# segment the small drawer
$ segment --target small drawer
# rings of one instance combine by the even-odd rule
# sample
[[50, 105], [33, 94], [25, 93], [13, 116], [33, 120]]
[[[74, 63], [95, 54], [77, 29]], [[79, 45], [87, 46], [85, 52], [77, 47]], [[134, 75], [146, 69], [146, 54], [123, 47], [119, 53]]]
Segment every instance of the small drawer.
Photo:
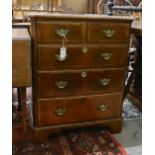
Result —
[[79, 43], [83, 42], [85, 39], [85, 29], [86, 25], [83, 23], [77, 22], [72, 23], [62, 22], [41, 22], [37, 24], [37, 40], [38, 42], [55, 43], [62, 43], [62, 40], [65, 38], [66, 43], [71, 43], [69, 42], [77, 43], [75, 42]]
[[41, 98], [48, 98], [53, 97], [78, 95], [83, 94], [83, 95], [87, 94], [91, 94], [101, 92], [99, 93], [106, 92], [117, 92], [121, 91], [124, 85], [125, 73], [126, 72], [122, 69], [112, 69], [108, 70], [85, 70], [73, 71], [55, 72], [43, 73], [39, 73], [38, 78], [38, 97]]
[[125, 70], [123, 69], [107, 69], [103, 70], [92, 70], [88, 72], [85, 73], [87, 73], [87, 77], [84, 79], [86, 79], [84, 85], [83, 92], [86, 93], [100, 93], [104, 92], [105, 93], [118, 92], [122, 91], [124, 86], [125, 80]]
[[109, 22], [108, 21], [104, 23], [99, 22], [101, 23], [89, 23], [88, 26], [88, 34], [87, 38], [88, 42], [95, 42], [100, 43], [98, 42], [113, 43], [128, 43], [129, 41], [129, 24], [121, 23], [119, 23]]
[[61, 124], [61, 125], [69, 123], [76, 123], [88, 121], [92, 121], [99, 120], [121, 117], [121, 108], [122, 98], [120, 94], [111, 95], [107, 95], [103, 94], [101, 95], [94, 95], [82, 97], [74, 97], [57, 99], [45, 100], [39, 100], [38, 103], [38, 121], [37, 125], [40, 126], [57, 125]]
[[89, 66], [92, 68], [96, 67], [97, 68], [114, 68], [125, 67], [127, 65], [128, 53], [128, 46], [123, 44], [118, 45], [114, 44], [106, 44], [104, 45], [90, 46], [89, 45], [87, 54], [84, 54], [88, 57], [87, 58], [85, 61], [88, 65]]
[[43, 73], [39, 73], [38, 76], [38, 97], [41, 98], [47, 98], [59, 96], [63, 96], [76, 94], [80, 94], [82, 87], [82, 81], [81, 74], [79, 72], [73, 71], [75, 72], [68, 71], [58, 72]]

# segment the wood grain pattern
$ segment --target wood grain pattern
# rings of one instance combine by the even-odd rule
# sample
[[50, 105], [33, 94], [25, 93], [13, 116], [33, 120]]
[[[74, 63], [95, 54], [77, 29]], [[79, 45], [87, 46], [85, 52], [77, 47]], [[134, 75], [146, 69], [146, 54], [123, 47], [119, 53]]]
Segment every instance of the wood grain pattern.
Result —
[[[83, 42], [85, 38], [84, 37], [85, 27], [84, 23], [80, 22], [82, 23], [76, 22], [72, 23], [68, 22], [63, 22], [63, 21], [58, 23], [50, 21], [45, 23], [43, 22], [38, 23], [37, 28], [38, 26], [37, 33], [37, 41], [40, 42], [46, 42], [56, 43], [58, 42], [62, 44], [62, 40], [65, 38], [60, 37], [56, 32], [61, 29], [68, 30], [69, 30], [68, 34], [66, 35], [67, 43], [70, 42], [79, 42], [77, 43]], [[47, 31], [44, 30], [46, 29]]]
[[[88, 42], [96, 42], [100, 43], [98, 42], [105, 43], [123, 43], [128, 42], [129, 37], [129, 33], [128, 28], [129, 30], [129, 25], [124, 23], [115, 23], [107, 21], [105, 22], [93, 23], [93, 22], [88, 24]], [[111, 31], [113, 32], [113, 36], [111, 37], [107, 37], [104, 33], [105, 31], [106, 33], [106, 31], [110, 33]], [[97, 24], [98, 26], [95, 25]]]
[[[99, 124], [111, 128], [112, 131], [120, 131], [121, 127], [121, 114], [123, 94], [125, 82], [127, 62], [128, 57], [127, 57], [130, 33], [130, 26], [133, 18], [121, 18], [96, 15], [41, 15], [31, 17], [32, 23], [33, 53], [32, 53], [33, 97], [33, 136], [35, 141], [43, 140], [47, 138], [50, 133], [58, 131], [62, 129], [73, 127], [81, 127]], [[67, 56], [64, 61], [60, 61], [54, 58], [56, 54], [60, 54], [59, 51], [62, 46], [61, 39], [56, 35], [55, 30], [62, 28], [70, 30], [67, 36], [67, 40], [65, 46], [67, 49]], [[104, 36], [105, 30], [107, 36]], [[96, 107], [100, 106], [100, 110]], [[39, 135], [43, 135], [40, 138]]]
[[[66, 98], [57, 99], [45, 100], [39, 100], [38, 103], [38, 126], [45, 126], [61, 124], [74, 123], [99, 120], [106, 119], [114, 118], [116, 117], [120, 117], [121, 113], [120, 105], [121, 103], [121, 96], [120, 94], [112, 95], [107, 95], [101, 94], [103, 95], [96, 95], [76, 97], [74, 98], [70, 97], [66, 99]], [[63, 115], [58, 115], [55, 110], [62, 108], [66, 110]], [[105, 106], [105, 110], [104, 108], [102, 112], [99, 106]]]
[[[118, 92], [122, 90], [124, 86], [124, 70], [120, 69], [92, 70], [93, 69], [89, 70], [85, 70], [75, 71], [67, 70], [69, 71], [49, 72], [39, 73], [38, 76], [38, 89], [39, 89], [38, 93], [38, 97], [41, 98], [45, 98], [63, 96], [85, 95], [86, 94], [100, 93], [102, 92], [107, 93], [114, 92]], [[61, 88], [61, 89], [57, 87], [56, 82], [60, 82], [61, 81], [67, 82], [67, 84], [65, 88]], [[102, 79], [110, 79], [110, 82], [106, 85], [102, 85], [100, 81]], [[82, 72], [86, 73], [86, 77], [82, 77]]]
[[[102, 44], [94, 45], [96, 44], [92, 45], [83, 45], [85, 46], [77, 45], [66, 45], [67, 49], [67, 58], [63, 61], [57, 60], [56, 55], [59, 54], [60, 50], [60, 45], [48, 46], [50, 45], [39, 45], [38, 48], [38, 70], [45, 70], [58, 69], [62, 69], [66, 68], [67, 69], [82, 68], [105, 68], [110, 67], [115, 68], [122, 67], [126, 64], [127, 54], [126, 52], [128, 48], [129, 47], [123, 44], [122, 45], [112, 44]], [[105, 53], [111, 54], [111, 57], [107, 60], [104, 56]], [[84, 51], [83, 53], [83, 48], [87, 48], [86, 54]]]

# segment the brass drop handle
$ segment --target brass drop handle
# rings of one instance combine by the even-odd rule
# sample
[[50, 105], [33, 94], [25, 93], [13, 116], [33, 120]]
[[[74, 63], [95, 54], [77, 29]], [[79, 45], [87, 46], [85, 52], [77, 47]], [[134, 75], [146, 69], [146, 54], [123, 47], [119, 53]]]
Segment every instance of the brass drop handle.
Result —
[[56, 55], [55, 53], [55, 59], [59, 61], [65, 61], [66, 60], [68, 56], [66, 52], [66, 55], [63, 57], [61, 57], [61, 55], [57, 53]]
[[56, 81], [55, 83], [57, 87], [57, 88], [62, 89], [64, 89], [68, 84], [68, 82], [66, 81]]
[[114, 36], [115, 32], [114, 30], [108, 29], [107, 30], [103, 30], [102, 33], [108, 38], [112, 38]]
[[55, 113], [59, 116], [63, 116], [67, 110], [64, 108], [57, 108], [59, 109], [55, 109]]
[[102, 54], [101, 52], [101, 57], [105, 60], [110, 60], [112, 57], [112, 53], [107, 52], [103, 52]]
[[101, 104], [97, 106], [100, 111], [103, 112], [107, 111], [107, 106], [105, 104]]
[[58, 36], [64, 38], [62, 39], [66, 39], [66, 37], [69, 32], [69, 30], [68, 29], [60, 28], [61, 29], [56, 29], [56, 33]]
[[111, 81], [112, 80], [108, 78], [104, 78], [99, 80], [101, 85], [104, 86], [108, 85]]

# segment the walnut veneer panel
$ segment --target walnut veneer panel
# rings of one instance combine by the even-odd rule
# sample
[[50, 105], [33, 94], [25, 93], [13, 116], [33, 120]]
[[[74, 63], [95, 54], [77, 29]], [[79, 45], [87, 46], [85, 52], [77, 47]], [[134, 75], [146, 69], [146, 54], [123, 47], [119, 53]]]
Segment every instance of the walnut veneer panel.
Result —
[[85, 39], [85, 34], [84, 36], [85, 29], [85, 25], [84, 23], [76, 22], [72, 23], [68, 22], [58, 22], [60, 23], [54, 22], [39, 22], [37, 26], [37, 41], [40, 42], [49, 42], [58, 43], [56, 42], [62, 43], [62, 38], [58, 35], [57, 34], [57, 30], [63, 29], [68, 30], [68, 33], [66, 37], [68, 43], [69, 42], [76, 42], [80, 43], [84, 41]]
[[[122, 101], [126, 74], [130, 33], [131, 18], [115, 17], [91, 15], [44, 15], [40, 16], [33, 16], [31, 20], [32, 22], [32, 28], [33, 50], [32, 54], [33, 82], [33, 134], [36, 139], [40, 139], [40, 135], [45, 138], [51, 132], [55, 130], [61, 130], [62, 128], [92, 125], [101, 123], [113, 129], [113, 131], [120, 131], [121, 127], [121, 123]], [[56, 34], [57, 30], [61, 30], [61, 32], [67, 31], [65, 43], [66, 51], [66, 56], [62, 60], [60, 49], [62, 46], [62, 40], [63, 38]]]
[[96, 93], [103, 92], [117, 92], [121, 91], [124, 85], [124, 79], [125, 73], [124, 75], [124, 70], [120, 69], [109, 69], [107, 70], [90, 70], [70, 71], [65, 71], [45, 73], [39, 73], [38, 76], [38, 97], [41, 98], [46, 98], [58, 96], [73, 95], [80, 95]]
[[101, 94], [103, 95], [86, 96], [71, 98], [73, 97], [67, 98], [56, 99], [46, 100], [39, 100], [38, 105], [38, 124], [39, 126], [43, 126], [61, 124], [72, 123], [86, 121], [93, 121], [98, 120], [111, 118], [120, 117], [121, 105], [121, 96], [120, 94], [114, 95], [107, 95]]
[[121, 23], [117, 22], [119, 23], [109, 22], [101, 22], [97, 23], [95, 22], [93, 23], [93, 22], [88, 24], [88, 38], [87, 36], [88, 42], [97, 42], [97, 43], [101, 42], [108, 43], [106, 42], [111, 43], [126, 43], [128, 42], [129, 34], [130, 32], [128, 31], [129, 27], [129, 25], [124, 23]]
[[122, 45], [112, 44], [113, 45], [107, 44], [103, 44], [105, 45], [87, 45], [87, 51], [83, 53], [83, 49], [85, 46], [75, 46], [68, 45], [67, 48], [67, 56], [65, 60], [61, 61], [57, 59], [56, 55], [58, 55], [60, 50], [60, 45], [54, 46], [50, 45], [39, 45], [38, 48], [38, 69], [41, 70], [61, 69], [84, 68], [101, 68], [114, 67], [112, 68], [124, 67], [125, 64], [126, 66], [127, 52], [128, 46], [123, 44]]

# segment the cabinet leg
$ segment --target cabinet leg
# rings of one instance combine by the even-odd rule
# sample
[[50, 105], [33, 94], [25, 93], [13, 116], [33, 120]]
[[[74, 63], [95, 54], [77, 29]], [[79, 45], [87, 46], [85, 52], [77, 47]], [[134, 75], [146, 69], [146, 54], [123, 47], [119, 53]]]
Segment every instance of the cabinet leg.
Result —
[[113, 133], [117, 133], [121, 132], [122, 126], [122, 120], [120, 119], [117, 120], [112, 122], [108, 122], [101, 125], [100, 126], [107, 129]]
[[63, 130], [59, 129], [42, 129], [44, 130], [40, 129], [42, 130], [36, 128], [32, 128], [31, 132], [32, 131], [31, 135], [32, 133], [32, 141], [35, 141], [33, 142], [39, 143], [47, 141], [49, 138], [50, 140], [50, 136], [51, 138], [53, 134], [57, 134], [61, 132]]
[[95, 122], [89, 123], [87, 125], [86, 121], [85, 123], [69, 125], [69, 124], [65, 126], [58, 127], [58, 126], [41, 127], [32, 127], [32, 140], [37, 143], [39, 143], [45, 141], [49, 138], [54, 134], [61, 132], [62, 130], [74, 128], [89, 127], [97, 125], [98, 126], [102, 127], [103, 129], [107, 129], [113, 133], [117, 133], [121, 132], [122, 126], [122, 120], [121, 118], [117, 118], [117, 119], [108, 120], [104, 120], [100, 122], [96, 122], [95, 124]]

